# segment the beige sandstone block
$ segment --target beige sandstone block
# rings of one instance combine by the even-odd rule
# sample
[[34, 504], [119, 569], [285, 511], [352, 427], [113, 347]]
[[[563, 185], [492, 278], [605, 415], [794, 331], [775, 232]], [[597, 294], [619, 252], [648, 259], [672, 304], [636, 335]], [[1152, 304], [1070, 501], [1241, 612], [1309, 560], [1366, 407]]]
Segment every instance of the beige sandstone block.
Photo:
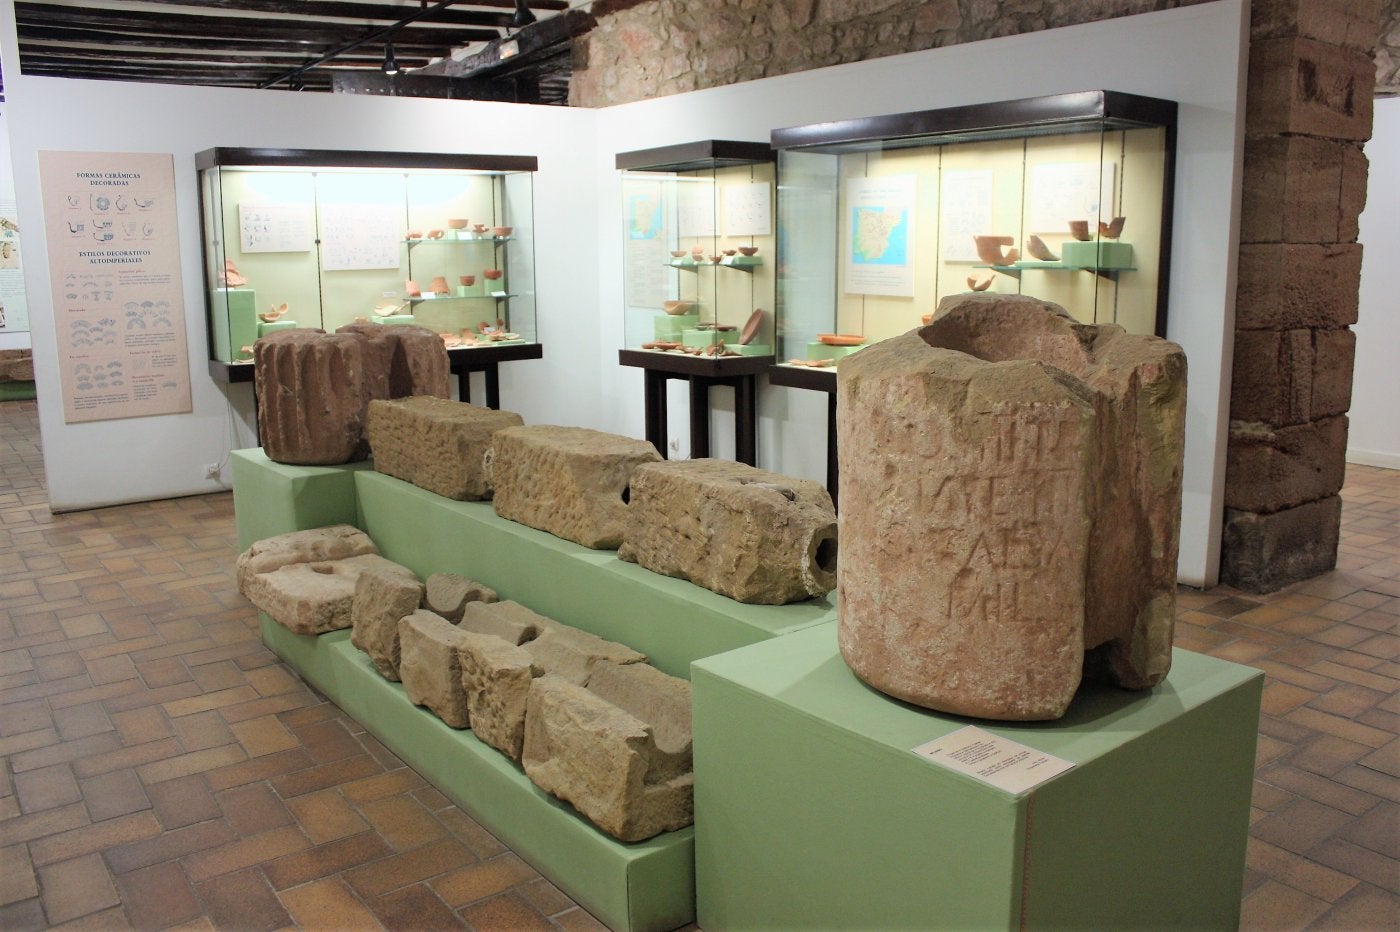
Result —
[[461, 620], [465, 606], [473, 602], [492, 603], [498, 600], [497, 593], [488, 587], [455, 573], [438, 573], [428, 576], [422, 607], [432, 611], [455, 624]]
[[533, 677], [531, 655], [520, 647], [495, 635], [465, 631], [458, 650], [462, 679], [472, 729], [479, 739], [517, 761], [521, 758], [529, 688]]
[[409, 700], [428, 709], [450, 726], [456, 728], [468, 728], [470, 723], [467, 697], [463, 687], [459, 649], [469, 635], [441, 617], [420, 608], [399, 622], [400, 657], [399, 674]]
[[352, 644], [366, 653], [380, 674], [392, 681], [399, 681], [400, 646], [398, 630], [401, 619], [417, 610], [425, 588], [418, 580], [396, 573], [387, 573], [376, 570], [364, 570], [357, 580], [351, 608]]
[[662, 459], [648, 442], [582, 428], [550, 426], [521, 426], [497, 431], [490, 456], [495, 509], [498, 515], [595, 549], [615, 549], [622, 543], [627, 523], [626, 499], [632, 472], [638, 465]]
[[288, 564], [273, 571], [251, 575], [243, 591], [250, 601], [280, 624], [297, 634], [314, 635], [351, 626], [353, 601], [359, 576], [366, 570], [378, 570], [413, 580], [413, 572], [374, 553], [330, 561]]
[[836, 514], [829, 494], [819, 483], [785, 476], [734, 462], [710, 459], [641, 464], [632, 472], [628, 531], [617, 556], [660, 574], [682, 578], [744, 603], [782, 604], [827, 594], [836, 584], [837, 534]]
[[841, 559], [838, 575], [839, 643], [847, 663], [867, 683], [903, 700], [957, 714], [1012, 720], [1053, 719], [1064, 713], [1085, 671], [1133, 689], [1155, 685], [1168, 672], [1173, 625], [1185, 407], [1185, 360], [1179, 348], [1158, 338], [1127, 335], [1116, 325], [1078, 325], [1057, 306], [1020, 296], [962, 295], [944, 300], [932, 325], [875, 345], [843, 361], [838, 377], [838, 423], [842, 480]]
[[35, 377], [32, 350], [27, 349], [18, 349], [0, 350], [0, 382], [13, 381], [33, 381]]
[[1249, 52], [1246, 129], [1249, 134], [1296, 134], [1362, 141], [1370, 138], [1375, 69], [1369, 49], [1347, 48], [1308, 38], [1288, 37], [1251, 41]]
[[[491, 488], [484, 471], [483, 459], [495, 430], [524, 424], [520, 415], [430, 396], [415, 396], [390, 400], [374, 400], [369, 404], [368, 435], [376, 470], [454, 500], [481, 500], [491, 497]], [[434, 336], [440, 347], [442, 341]]]
[[517, 602], [507, 600], [495, 602], [470, 602], [465, 605], [458, 624], [463, 629], [473, 633], [498, 637], [513, 645], [521, 645], [536, 638], [543, 629], [558, 625], [554, 621], [536, 613]]
[[523, 648], [530, 656], [537, 675], [553, 674], [579, 686], [584, 686], [597, 663], [633, 664], [645, 662], [646, 656], [624, 645], [603, 639], [583, 630], [551, 621], [535, 638], [524, 643]]
[[242, 592], [248, 578], [255, 574], [269, 572], [287, 564], [318, 562], [377, 553], [377, 547], [365, 533], [349, 525], [337, 525], [286, 533], [254, 542], [251, 546], [238, 557], [236, 571], [239, 588]]
[[277, 462], [301, 465], [336, 465], [360, 458], [367, 389], [365, 341], [354, 335], [327, 334], [319, 330], [297, 328], [273, 332], [254, 342], [254, 370], [258, 409], [259, 434], [266, 456]]

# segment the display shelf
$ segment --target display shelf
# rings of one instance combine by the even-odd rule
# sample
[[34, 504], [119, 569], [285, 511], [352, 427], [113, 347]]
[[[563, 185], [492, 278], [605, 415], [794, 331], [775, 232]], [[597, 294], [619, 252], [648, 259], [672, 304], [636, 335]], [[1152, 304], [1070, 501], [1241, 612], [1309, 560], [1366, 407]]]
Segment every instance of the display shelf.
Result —
[[451, 301], [489, 300], [500, 301], [519, 297], [515, 293], [498, 292], [489, 294], [473, 295], [457, 295], [449, 294], [430, 296], [425, 295], [416, 297], [406, 295], [402, 296], [402, 300], [411, 303], [435, 302], [440, 303]]
[[515, 240], [515, 236], [503, 237], [492, 236], [448, 237], [444, 236], [440, 238], [431, 238], [405, 239], [400, 241], [410, 249], [425, 245], [455, 245], [459, 246], [492, 244], [498, 247]]
[[744, 272], [752, 272], [763, 265], [760, 257], [726, 257], [726, 259], [735, 258], [734, 262], [726, 261], [720, 263], [687, 261], [678, 259], [665, 264], [667, 267], [684, 271], [697, 272], [704, 268], [726, 268]]
[[[1081, 689], [1064, 717], [1056, 722], [1010, 723], [964, 719], [900, 703], [862, 684], [840, 658], [834, 622], [697, 662], [692, 669], [696, 804], [697, 923], [704, 928], [1233, 928], [1238, 924], [1263, 673], [1177, 649], [1170, 674], [1160, 686], [1142, 693], [1089, 685]], [[970, 725], [1075, 764], [1071, 770], [1020, 795], [930, 763], [911, 749]]]

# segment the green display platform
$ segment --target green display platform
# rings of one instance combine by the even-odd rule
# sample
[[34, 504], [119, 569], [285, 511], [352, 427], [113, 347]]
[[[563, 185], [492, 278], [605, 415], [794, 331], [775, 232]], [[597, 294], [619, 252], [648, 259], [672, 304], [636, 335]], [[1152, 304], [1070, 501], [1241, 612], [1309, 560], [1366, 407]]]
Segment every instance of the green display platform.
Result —
[[37, 398], [36, 383], [32, 380], [22, 380], [18, 381], [0, 382], [0, 401], [23, 400], [28, 400]]
[[260, 448], [231, 452], [231, 467], [236, 523], [240, 551], [255, 541], [291, 531], [343, 523], [358, 526], [353, 476], [356, 472], [370, 467], [367, 462], [323, 467], [286, 465], [270, 461]]
[[314, 637], [295, 635], [262, 614], [261, 627], [263, 641], [332, 701], [367, 728], [399, 756], [584, 907], [615, 930], [670, 930], [694, 919], [693, 828], [667, 833], [637, 844], [623, 844], [604, 835], [568, 807], [538, 789], [511, 761], [467, 732], [449, 728], [435, 716], [409, 702], [401, 685], [382, 679], [363, 654], [351, 645], [347, 630]]
[[[894, 701], [857, 680], [838, 654], [834, 622], [696, 663], [692, 671], [696, 789], [697, 921], [702, 928], [1233, 928], [1238, 924], [1262, 672], [1180, 650], [1165, 684], [1145, 694], [1098, 687], [1082, 690], [1065, 718], [1053, 723], [994, 723], [942, 715]], [[911, 749], [970, 724], [1075, 763], [1075, 768], [1019, 797], [917, 757]]]

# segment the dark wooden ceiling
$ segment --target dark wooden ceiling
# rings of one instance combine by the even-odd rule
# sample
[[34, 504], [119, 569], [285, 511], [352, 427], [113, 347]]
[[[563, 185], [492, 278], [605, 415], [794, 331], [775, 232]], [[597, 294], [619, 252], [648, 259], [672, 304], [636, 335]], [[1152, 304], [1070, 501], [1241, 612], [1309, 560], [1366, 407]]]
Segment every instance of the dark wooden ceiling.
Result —
[[[14, 4], [19, 43], [20, 69], [24, 75], [298, 90], [520, 100], [524, 102], [566, 103], [571, 37], [592, 26], [592, 17], [578, 11], [567, 14], [569, 0], [524, 0], [536, 23], [516, 28], [517, 0], [182, 0], [18, 0]], [[382, 74], [386, 44], [391, 42], [402, 73], [391, 79]], [[508, 61], [500, 59], [498, 48], [513, 41], [519, 52]], [[413, 73], [436, 59], [444, 60], [420, 75]], [[462, 60], [476, 63], [470, 70], [459, 66]]]

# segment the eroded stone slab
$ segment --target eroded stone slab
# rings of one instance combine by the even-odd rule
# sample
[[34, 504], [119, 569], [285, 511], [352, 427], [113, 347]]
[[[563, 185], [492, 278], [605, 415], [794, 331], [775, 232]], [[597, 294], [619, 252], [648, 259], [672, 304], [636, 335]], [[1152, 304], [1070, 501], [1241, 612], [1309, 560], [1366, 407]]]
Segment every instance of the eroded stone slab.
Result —
[[[415, 396], [391, 400], [375, 400], [369, 404], [368, 433], [376, 470], [455, 500], [481, 500], [491, 497], [491, 487], [485, 474], [483, 458], [496, 430], [524, 424], [520, 415], [431, 396]], [[441, 350], [442, 341], [434, 335], [434, 340]]]
[[352, 626], [353, 601], [359, 576], [366, 570], [376, 570], [416, 581], [412, 571], [374, 553], [336, 560], [287, 564], [269, 572], [252, 574], [243, 589], [244, 595], [257, 607], [292, 632], [304, 635], [315, 635]]
[[523, 644], [523, 648], [529, 653], [537, 675], [552, 674], [581, 686], [586, 684], [593, 669], [600, 661], [618, 664], [631, 664], [645, 662], [645, 655], [621, 644], [603, 639], [583, 630], [552, 622], [541, 630], [537, 637]]
[[626, 498], [633, 469], [643, 463], [660, 461], [659, 453], [648, 442], [583, 428], [551, 426], [526, 426], [503, 429], [495, 434], [490, 455], [495, 511], [501, 516], [595, 549], [616, 549], [625, 535], [627, 517]]
[[336, 465], [360, 458], [367, 396], [365, 339], [353, 334], [327, 334], [320, 330], [296, 328], [276, 331], [258, 339], [254, 345], [255, 386], [258, 404], [259, 437], [266, 455], [275, 462], [302, 465]]
[[399, 622], [400, 657], [399, 674], [409, 700], [428, 709], [450, 726], [456, 728], [468, 728], [470, 721], [467, 699], [463, 686], [459, 651], [468, 635], [451, 623], [429, 611], [418, 609]]
[[497, 593], [492, 589], [456, 573], [438, 573], [428, 576], [422, 607], [434, 612], [455, 624], [461, 620], [465, 606], [473, 602], [493, 603], [498, 600]]
[[466, 604], [458, 624], [463, 629], [474, 633], [498, 637], [513, 645], [521, 645], [536, 638], [546, 628], [557, 625], [553, 620], [536, 613], [517, 602], [508, 600], [497, 602], [471, 602]]
[[239, 588], [243, 591], [247, 578], [254, 574], [268, 572], [285, 565], [296, 563], [322, 562], [378, 552], [375, 544], [364, 532], [349, 525], [336, 525], [292, 532], [256, 541], [238, 557], [236, 571]]
[[1185, 359], [1178, 346], [1156, 338], [1127, 335], [1117, 325], [1079, 325], [1055, 305], [1020, 296], [978, 295], [947, 298], [930, 326], [884, 341], [843, 361], [837, 380], [842, 488], [839, 644], [847, 662], [866, 683], [906, 701], [957, 714], [1008, 720], [1054, 719], [1064, 714], [1085, 670], [1128, 688], [1145, 688], [1160, 682], [1170, 666], [1184, 435]]
[[392, 681], [399, 681], [400, 644], [398, 630], [401, 619], [417, 610], [423, 597], [424, 587], [416, 578], [371, 569], [362, 571], [356, 583], [351, 608], [352, 632], [351, 640], [355, 647], [365, 652], [381, 675]]
[[402, 398], [412, 396], [434, 396], [446, 400], [450, 395], [450, 361], [441, 337], [429, 329], [413, 325], [352, 324], [338, 328], [336, 334], [352, 333], [365, 340], [369, 373], [366, 385], [369, 400]]
[[835, 509], [827, 491], [817, 482], [789, 477], [739, 463], [712, 459], [643, 463], [632, 472], [628, 532], [617, 555], [660, 574], [682, 578], [744, 603], [783, 604], [826, 594], [836, 586], [837, 524]]
[[529, 686], [534, 677], [530, 654], [520, 647], [495, 635], [465, 631], [458, 650], [470, 721], [476, 737], [518, 762], [521, 757]]

